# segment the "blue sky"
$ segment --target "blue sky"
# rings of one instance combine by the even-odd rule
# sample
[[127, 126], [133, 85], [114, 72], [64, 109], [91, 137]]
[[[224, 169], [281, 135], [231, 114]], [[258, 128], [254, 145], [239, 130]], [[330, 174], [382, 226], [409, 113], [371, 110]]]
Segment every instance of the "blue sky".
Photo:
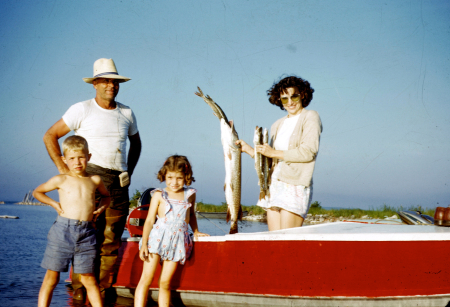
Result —
[[[0, 127], [1, 131], [0, 162], [0, 200], [20, 200], [26, 192], [58, 173], [41, 142], [45, 131], [60, 118], [70, 105], [94, 97], [96, 91], [81, 78], [92, 76], [92, 62], [101, 57], [114, 58], [120, 74], [133, 79], [121, 86], [117, 100], [131, 107], [135, 112], [143, 144], [143, 150], [129, 191], [159, 185], [155, 174], [167, 156], [177, 153], [187, 155], [193, 165], [198, 200], [218, 204], [225, 200], [223, 191], [224, 169], [219, 123], [202, 99], [194, 95], [197, 85], [214, 99], [234, 121], [240, 137], [250, 143], [255, 125], [268, 127], [285, 113], [267, 102], [266, 90], [283, 75], [295, 74], [308, 80], [316, 92], [309, 108], [319, 112], [324, 127], [314, 178], [314, 199], [329, 207], [378, 208], [383, 205], [436, 207], [450, 204], [450, 144], [448, 140], [450, 132], [450, 3], [446, 1], [189, 1], [43, 1], [3, 1], [0, 5]], [[242, 204], [256, 204], [258, 193], [257, 179], [251, 158], [243, 155]]]

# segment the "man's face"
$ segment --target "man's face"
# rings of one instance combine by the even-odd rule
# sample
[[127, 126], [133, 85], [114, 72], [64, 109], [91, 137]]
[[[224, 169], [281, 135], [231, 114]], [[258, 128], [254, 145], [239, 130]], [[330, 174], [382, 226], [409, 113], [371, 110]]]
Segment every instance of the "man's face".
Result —
[[97, 96], [101, 98], [102, 99], [109, 101], [114, 101], [114, 100], [117, 95], [119, 91], [119, 80], [115, 79], [102, 78], [98, 78], [93, 81], [94, 88], [95, 88], [97, 92]]

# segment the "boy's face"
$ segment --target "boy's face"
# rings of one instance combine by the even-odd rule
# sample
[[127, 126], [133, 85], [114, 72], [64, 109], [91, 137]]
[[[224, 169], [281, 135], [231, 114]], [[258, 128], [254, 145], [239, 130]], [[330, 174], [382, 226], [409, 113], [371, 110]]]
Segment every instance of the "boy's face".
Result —
[[91, 155], [90, 154], [86, 154], [84, 151], [80, 150], [66, 150], [66, 151], [62, 157], [63, 161], [65, 162], [69, 169], [69, 171], [75, 174], [84, 174], [86, 167]]

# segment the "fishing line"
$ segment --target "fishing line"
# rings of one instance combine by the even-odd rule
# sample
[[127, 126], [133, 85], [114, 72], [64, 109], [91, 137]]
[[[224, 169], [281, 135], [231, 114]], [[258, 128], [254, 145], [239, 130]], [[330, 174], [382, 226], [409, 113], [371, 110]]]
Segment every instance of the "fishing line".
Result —
[[206, 219], [214, 225], [221, 230], [226, 234], [228, 233], [225, 231], [210, 220], [202, 214], [201, 213], [197, 211], [196, 213], [197, 213], [202, 216], [202, 217]]

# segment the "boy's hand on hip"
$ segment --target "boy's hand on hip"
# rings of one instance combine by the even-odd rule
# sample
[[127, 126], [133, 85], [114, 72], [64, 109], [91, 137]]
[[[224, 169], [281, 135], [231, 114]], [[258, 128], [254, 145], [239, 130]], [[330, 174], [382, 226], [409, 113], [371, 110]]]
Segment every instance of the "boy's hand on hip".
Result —
[[55, 208], [58, 214], [59, 215], [65, 214], [64, 213], [64, 212], [61, 207], [59, 203], [58, 202], [58, 207]]

